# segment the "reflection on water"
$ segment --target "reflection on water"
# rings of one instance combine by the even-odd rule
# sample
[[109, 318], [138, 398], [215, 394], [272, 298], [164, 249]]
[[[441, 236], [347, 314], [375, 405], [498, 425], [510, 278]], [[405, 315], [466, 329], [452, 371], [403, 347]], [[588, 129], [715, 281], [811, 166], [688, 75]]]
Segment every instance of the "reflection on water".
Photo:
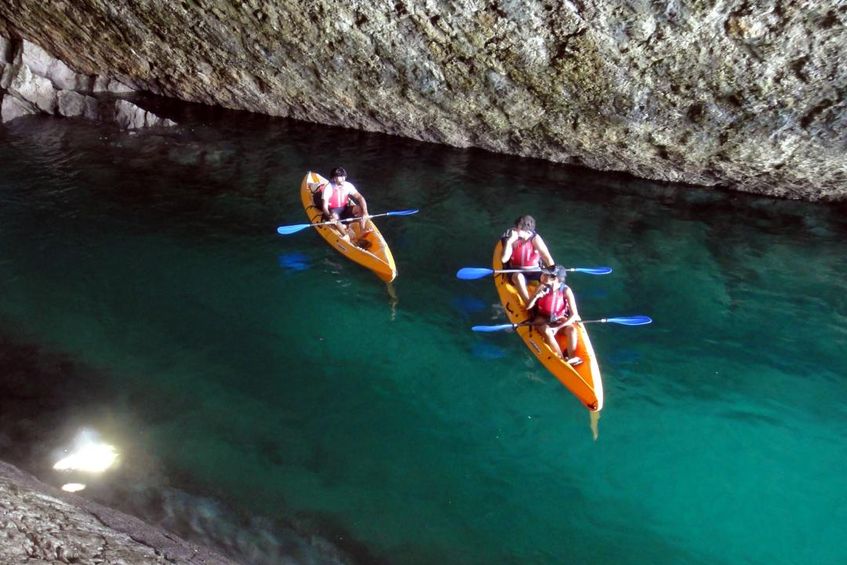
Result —
[[599, 438], [599, 429], [600, 411], [589, 411], [590, 427], [594, 441], [597, 441]]
[[397, 315], [397, 307], [399, 300], [393, 281], [386, 283], [386, 290], [388, 294], [389, 298], [389, 303], [391, 310], [391, 321], [395, 320]]
[[98, 474], [107, 470], [117, 463], [118, 453], [115, 447], [102, 441], [99, 434], [95, 430], [87, 429], [82, 429], [77, 434], [71, 447], [62, 450], [69, 453], [61, 458], [53, 465], [53, 469], [59, 471], [77, 471], [85, 473]]
[[74, 493], [79, 492], [85, 489], [87, 485], [80, 483], [67, 483], [60, 486], [63, 491]]

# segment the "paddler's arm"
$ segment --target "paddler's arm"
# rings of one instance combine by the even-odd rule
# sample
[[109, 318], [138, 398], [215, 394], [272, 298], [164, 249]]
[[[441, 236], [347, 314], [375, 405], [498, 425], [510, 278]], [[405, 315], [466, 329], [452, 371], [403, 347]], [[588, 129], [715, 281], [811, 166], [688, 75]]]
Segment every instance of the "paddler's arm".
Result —
[[360, 225], [363, 231], [367, 226], [368, 209], [366, 200], [362, 194], [360, 193], [353, 187], [350, 193], [350, 196], [355, 199], [358, 203], [362, 210], [362, 215], [360, 221]]
[[331, 184], [324, 184], [322, 192], [322, 206], [323, 212], [326, 218], [330, 220], [329, 203], [333, 190]]
[[534, 307], [537, 300], [545, 294], [546, 294], [548, 290], [546, 285], [540, 284], [537, 288], [526, 307], [526, 310], [529, 311]]
[[535, 247], [540, 254], [543, 261], [546, 266], [550, 266], [556, 264], [552, 257], [543, 239], [540, 235], [536, 235], [533, 239], [533, 243]]
[[566, 297], [570, 306], [571, 315], [564, 321], [563, 326], [567, 326], [572, 324], [577, 321], [581, 321], [578, 311], [574, 295], [570, 287], [566, 287], [565, 292]]
[[501, 258], [501, 263], [505, 264], [511, 257], [512, 253], [512, 248], [514, 241], [518, 238], [516, 230], [510, 230], [510, 233], [508, 237], [503, 246], [503, 252]]

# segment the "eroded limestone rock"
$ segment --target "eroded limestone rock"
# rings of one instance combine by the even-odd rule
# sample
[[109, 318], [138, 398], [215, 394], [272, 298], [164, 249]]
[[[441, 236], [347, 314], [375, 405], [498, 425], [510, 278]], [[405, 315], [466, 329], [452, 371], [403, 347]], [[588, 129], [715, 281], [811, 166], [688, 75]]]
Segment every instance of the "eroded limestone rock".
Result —
[[[9, 64], [4, 64], [0, 63], [0, 91], [7, 90], [11, 82], [14, 75], [13, 66]], [[2, 92], [0, 92], [1, 96]]]
[[101, 93], [116, 95], [133, 94], [134, 90], [121, 82], [107, 76], [95, 76], [78, 73], [37, 45], [26, 40], [14, 42], [0, 36], [0, 122], [8, 122], [23, 116], [43, 113], [67, 117], [114, 121], [122, 129], [135, 129], [145, 127], [167, 127], [176, 125], [173, 121], [161, 118], [129, 101], [108, 97], [102, 100], [89, 95]]
[[24, 65], [17, 66], [18, 72], [14, 77], [8, 89], [11, 94], [23, 100], [32, 104], [43, 112], [50, 114], [55, 114], [58, 106], [57, 92], [52, 83], [48, 78], [33, 74], [28, 66]]
[[2, 95], [2, 101], [0, 104], [0, 119], [3, 123], [11, 121], [22, 116], [31, 115], [39, 113], [37, 108], [34, 107], [26, 102], [11, 95]]
[[185, 541], [173, 535], [154, 528], [136, 519], [81, 498], [63, 494], [10, 465], [0, 462], [0, 529], [3, 539], [0, 549], [0, 563], [140, 563], [159, 564], [186, 563], [198, 565], [234, 565], [228, 559], [205, 548]]
[[49, 80], [57, 89], [78, 90], [90, 90], [90, 85], [86, 85], [88, 78], [75, 72], [63, 62], [55, 58], [40, 47], [28, 41], [24, 40], [22, 44], [22, 63], [35, 75]]
[[58, 113], [63, 116], [68, 117], [81, 117], [93, 120], [100, 119], [100, 113], [98, 109], [98, 100], [71, 90], [62, 90], [58, 92]]
[[176, 125], [173, 121], [161, 118], [150, 112], [145, 110], [130, 102], [125, 100], [119, 100], [115, 102], [115, 122], [123, 129], [131, 130], [147, 127], [171, 126]]
[[648, 178], [714, 185], [793, 198], [847, 198], [847, 101], [847, 25], [847, 7], [840, 0], [733, 0], [717, 3], [705, 0], [587, 0], [401, 1], [382, 3], [353, 0], [234, 2], [218, 0], [140, 4], [102, 0], [7, 0], [0, 5], [0, 27], [36, 43], [84, 74], [108, 76], [131, 87], [186, 100], [466, 147], [475, 146], [494, 151], [627, 172]]
[[1, 36], [0, 37], [0, 65], [12, 62], [12, 56], [11, 52], [12, 46], [11, 41]]

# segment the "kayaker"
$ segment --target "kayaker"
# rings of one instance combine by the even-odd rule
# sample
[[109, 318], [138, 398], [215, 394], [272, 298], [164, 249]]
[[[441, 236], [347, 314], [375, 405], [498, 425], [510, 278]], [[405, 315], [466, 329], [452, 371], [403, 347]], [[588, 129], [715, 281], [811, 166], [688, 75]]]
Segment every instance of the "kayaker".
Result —
[[523, 215], [516, 219], [514, 226], [505, 232], [503, 236], [504, 240], [501, 261], [506, 269], [529, 269], [527, 273], [512, 273], [511, 278], [512, 283], [516, 285], [518, 292], [524, 303], [529, 302], [529, 295], [527, 287], [527, 280], [535, 281], [540, 279], [541, 273], [538, 269], [544, 266], [554, 265], [554, 261], [543, 239], [535, 230], [536, 223], [533, 217], [529, 215]]
[[558, 333], [564, 330], [567, 340], [567, 364], [578, 365], [584, 361], [574, 354], [577, 346], [578, 334], [574, 323], [580, 320], [574, 296], [570, 288], [565, 284], [567, 272], [564, 266], [552, 266], [542, 271], [539, 286], [527, 305], [527, 310], [534, 311], [535, 319], [531, 322], [542, 331], [548, 344], [557, 355], [564, 358], [561, 348], [556, 339]]
[[[366, 230], [368, 212], [365, 198], [360, 194], [352, 183], [346, 181], [347, 173], [343, 167], [338, 166], [332, 169], [330, 177], [330, 182], [323, 187], [322, 196], [322, 210], [327, 221], [332, 221], [335, 228], [344, 238], [349, 240], [350, 236], [346, 227], [342, 226], [339, 220], [359, 218], [361, 230]], [[356, 214], [354, 208], [355, 203], [360, 206], [360, 214]]]

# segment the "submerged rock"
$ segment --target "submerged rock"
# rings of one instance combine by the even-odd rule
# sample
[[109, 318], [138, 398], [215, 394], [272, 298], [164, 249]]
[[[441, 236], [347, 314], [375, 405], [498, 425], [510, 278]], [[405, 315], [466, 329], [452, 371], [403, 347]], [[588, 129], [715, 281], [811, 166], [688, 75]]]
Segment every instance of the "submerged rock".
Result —
[[847, 54], [847, 8], [838, 0], [811, 3], [768, 0], [714, 3], [703, 0], [629, 1], [585, 0], [554, 3], [537, 0], [378, 3], [340, 0], [245, 2], [173, 2], [152, 6], [110, 1], [7, 0], [0, 5], [0, 35], [27, 37], [85, 75], [107, 76], [131, 87], [185, 100], [450, 144], [629, 173], [652, 179], [720, 186], [790, 198], [847, 199], [847, 68], [841, 62]]

